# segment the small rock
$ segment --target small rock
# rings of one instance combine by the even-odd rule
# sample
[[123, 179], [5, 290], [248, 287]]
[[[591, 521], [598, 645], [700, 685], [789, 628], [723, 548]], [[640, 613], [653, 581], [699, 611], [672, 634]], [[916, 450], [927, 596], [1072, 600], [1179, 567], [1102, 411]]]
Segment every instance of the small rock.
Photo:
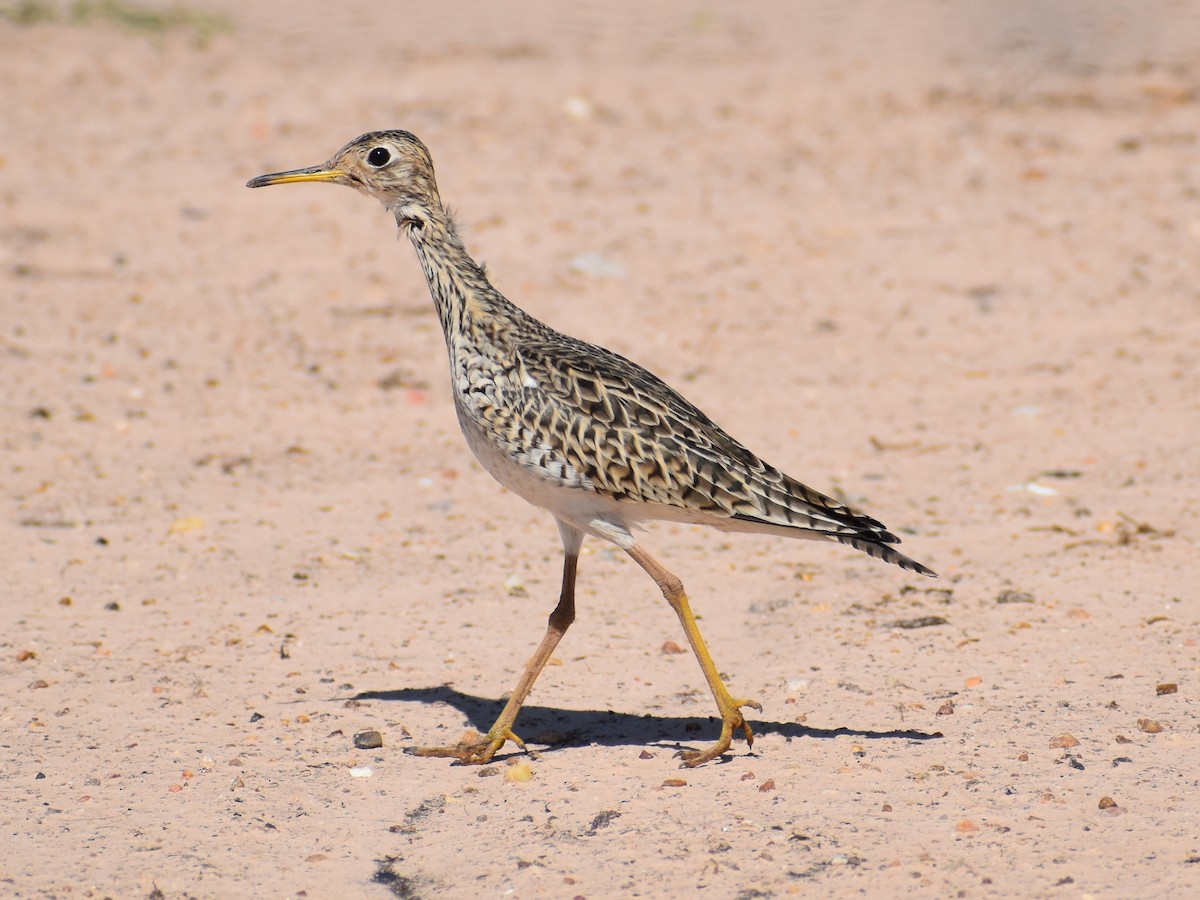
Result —
[[772, 779], [768, 779], [758, 786], [758, 790], [765, 793], [776, 789], [776, 782]]
[[1154, 734], [1160, 733], [1164, 730], [1164, 726], [1156, 720], [1145, 718], [1139, 718], [1137, 721], [1138, 728], [1145, 733]]
[[571, 271], [576, 274], [585, 275], [597, 278], [610, 278], [621, 279], [625, 277], [627, 273], [624, 266], [607, 258], [599, 252], [591, 251], [579, 254], [571, 259], [568, 264]]
[[204, 519], [199, 516], [188, 516], [175, 519], [171, 524], [168, 530], [168, 535], [186, 534], [202, 530], [204, 529], [205, 525]]
[[960, 833], [970, 833], [979, 831], [979, 827], [974, 823], [969, 820], [961, 820], [956, 826], [956, 830]]
[[1167, 695], [1176, 693], [1178, 690], [1178, 683], [1161, 683], [1156, 686], [1156, 695], [1159, 696]]
[[680, 778], [667, 778], [662, 783], [662, 787], [682, 787], [687, 785], [687, 781]]
[[353, 738], [353, 744], [356, 749], [365, 750], [379, 748], [383, 746], [383, 741], [381, 733], [376, 730], [369, 730], [360, 733], [356, 733]]
[[1110, 796], [1104, 796], [1099, 800], [1098, 808], [1102, 810], [1108, 809], [1117, 806], [1117, 804]]
[[504, 773], [504, 781], [511, 783], [526, 783], [532, 780], [534, 773], [531, 766], [526, 761], [516, 761], [507, 767]]
[[1022, 603], [1029, 604], [1034, 603], [1034, 598], [1032, 594], [1027, 592], [1007, 589], [1000, 592], [997, 596], [995, 603], [1000, 604]]
[[570, 95], [563, 104], [563, 111], [568, 118], [577, 122], [589, 121], [595, 114], [595, 108], [590, 100], [580, 95]]
[[1063, 733], [1053, 738], [1050, 742], [1049, 746], [1053, 749], [1062, 749], [1075, 747], [1079, 745], [1079, 741], [1072, 735], [1068, 733]]
[[660, 649], [662, 654], [685, 654], [687, 651], [677, 643], [668, 639], [662, 645]]
[[1010, 492], [1028, 492], [1040, 496], [1053, 496], [1058, 494], [1057, 489], [1047, 486], [1041, 485], [1035, 481], [1011, 485], [1006, 489]]
[[639, 759], [645, 760], [654, 758], [654, 754], [644, 749], [639, 753]]
[[953, 701], [947, 701], [943, 704], [942, 704], [936, 712], [936, 715], [941, 716], [952, 715], [955, 711], [955, 707]]
[[941, 616], [925, 616], [917, 618], [898, 620], [887, 623], [887, 627], [902, 629], [916, 629], [944, 625], [948, 624], [948, 620]]

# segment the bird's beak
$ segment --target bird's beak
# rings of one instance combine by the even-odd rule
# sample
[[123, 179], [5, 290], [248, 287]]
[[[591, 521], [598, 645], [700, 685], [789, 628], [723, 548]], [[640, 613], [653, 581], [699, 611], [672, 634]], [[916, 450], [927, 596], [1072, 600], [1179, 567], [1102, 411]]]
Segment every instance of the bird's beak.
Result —
[[255, 188], [278, 184], [283, 184], [297, 182], [326, 182], [337, 181], [346, 177], [344, 172], [326, 165], [323, 165], [258, 176], [250, 180], [246, 186], [250, 188]]

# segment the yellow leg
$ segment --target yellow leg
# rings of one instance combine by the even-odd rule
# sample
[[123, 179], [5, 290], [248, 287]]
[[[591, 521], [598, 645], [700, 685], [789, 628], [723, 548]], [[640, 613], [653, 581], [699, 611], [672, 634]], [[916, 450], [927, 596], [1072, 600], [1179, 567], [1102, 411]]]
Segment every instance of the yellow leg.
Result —
[[757, 701], [733, 698], [724, 684], [701, 635], [680, 580], [635, 544], [626, 551], [655, 581], [680, 620], [687, 638], [704, 674], [722, 717], [722, 729], [719, 739], [703, 751], [681, 751], [680, 755], [688, 767], [698, 766], [723, 754], [729, 749], [734, 733], [740, 731], [749, 745], [753, 745], [753, 733], [740, 711], [744, 707], [762, 711], [761, 705]]
[[579, 550], [582, 542], [582, 534], [560, 523], [565, 551], [562, 586], [559, 603], [549, 617], [547, 631], [498, 718], [485, 735], [450, 746], [409, 748], [405, 752], [418, 756], [454, 758], [459, 765], [486, 764], [510, 740], [525, 750], [525, 743], [511, 730], [515, 720], [533, 685], [564, 634], [575, 618], [574, 593]]

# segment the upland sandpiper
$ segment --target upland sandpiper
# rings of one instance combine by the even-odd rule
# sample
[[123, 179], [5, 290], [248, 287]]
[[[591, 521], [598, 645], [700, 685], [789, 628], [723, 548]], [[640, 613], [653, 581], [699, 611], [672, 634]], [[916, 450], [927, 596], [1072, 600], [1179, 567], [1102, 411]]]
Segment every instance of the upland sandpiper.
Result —
[[738, 732], [752, 745], [753, 734], [740, 709], [762, 710], [758, 702], [730, 695], [703, 641], [681, 581], [647, 553], [632, 533], [635, 526], [652, 519], [701, 524], [727, 531], [753, 532], [839, 542], [916, 573], [935, 574], [890, 546], [900, 541], [878, 521], [808, 487], [760, 460], [658, 377], [617, 354], [553, 330], [504, 298], [467, 252], [437, 190], [430, 153], [421, 141], [404, 130], [367, 133], [346, 145], [323, 165], [256, 177], [247, 184], [251, 188], [295, 182], [329, 182], [348, 185], [380, 201], [415, 248], [444, 331], [457, 416], [469, 446], [485, 469], [511, 491], [555, 516], [564, 548], [562, 589], [545, 635], [502, 711], [486, 735], [451, 746], [414, 749], [417, 755], [451, 757], [462, 763], [487, 763], [508, 740], [525, 747], [512, 728], [533, 684], [575, 616], [574, 593], [578, 557], [584, 536], [592, 535], [620, 547], [652, 577], [677, 615], [723, 718], [719, 739], [704, 750], [679, 752], [686, 766], [697, 766], [725, 753]]

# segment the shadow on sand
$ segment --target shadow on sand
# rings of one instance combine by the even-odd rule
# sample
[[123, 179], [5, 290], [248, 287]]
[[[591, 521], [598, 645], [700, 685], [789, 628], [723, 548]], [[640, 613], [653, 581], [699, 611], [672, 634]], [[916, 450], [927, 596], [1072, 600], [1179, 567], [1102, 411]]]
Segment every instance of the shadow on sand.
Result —
[[[695, 734], [699, 743], [719, 732], [719, 721], [713, 716], [684, 717], [628, 714], [607, 710], [574, 710], [527, 705], [523, 707], [515, 731], [533, 744], [539, 744], [539, 733], [555, 732], [554, 746], [588, 745], [618, 746], [658, 745], [681, 750], [678, 740], [684, 734]], [[453, 707], [468, 719], [472, 728], [482, 733], [487, 731], [504, 705], [501, 701], [465, 694], [447, 685], [435, 687], [361, 692], [348, 699], [411, 702], [431, 704], [441, 703]], [[777, 734], [789, 739], [796, 738], [826, 739], [848, 736], [864, 740], [926, 741], [944, 738], [942, 733], [904, 729], [873, 731], [841, 727], [831, 729], [752, 718], [750, 722], [756, 735]]]

